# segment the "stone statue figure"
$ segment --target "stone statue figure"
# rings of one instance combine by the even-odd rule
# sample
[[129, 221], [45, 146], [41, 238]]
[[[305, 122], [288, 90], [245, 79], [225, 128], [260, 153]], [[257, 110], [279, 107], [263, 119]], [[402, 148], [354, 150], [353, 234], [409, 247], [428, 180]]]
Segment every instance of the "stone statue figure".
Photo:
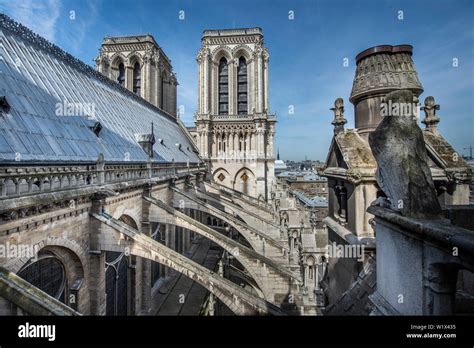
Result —
[[[400, 212], [404, 216], [422, 219], [429, 219], [441, 217], [441, 209], [430, 170], [427, 163], [428, 159], [422, 132], [417, 124], [414, 112], [415, 108], [411, 107], [411, 114], [392, 116], [385, 116], [375, 131], [369, 135], [369, 143], [378, 166], [377, 173], [377, 182], [387, 198], [390, 209]], [[399, 109], [409, 104], [413, 105], [414, 101], [413, 93], [409, 90], [397, 90], [386, 95], [385, 103], [393, 105], [398, 104]]]
[[343, 112], [344, 114], [344, 102], [342, 98], [337, 98], [334, 103], [334, 107], [330, 109], [334, 112], [334, 119], [332, 123], [333, 126], [334, 124], [334, 134], [338, 134], [338, 133], [343, 131], [344, 130], [344, 126], [347, 122], [347, 121], [344, 117]]

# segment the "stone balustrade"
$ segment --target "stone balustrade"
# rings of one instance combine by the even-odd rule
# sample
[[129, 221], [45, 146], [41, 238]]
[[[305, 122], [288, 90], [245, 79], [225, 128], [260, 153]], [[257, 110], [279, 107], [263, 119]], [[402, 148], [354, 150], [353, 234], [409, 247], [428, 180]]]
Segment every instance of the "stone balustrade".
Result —
[[38, 166], [28, 164], [5, 167], [0, 169], [0, 199], [4, 199], [41, 193], [52, 192], [130, 181], [142, 179], [157, 178], [169, 178], [183, 174], [192, 174], [204, 170], [204, 168], [196, 165], [189, 165], [180, 163], [172, 164], [162, 164], [156, 163], [148, 164], [140, 163], [120, 164], [82, 163], [77, 165], [67, 164], [38, 165]]

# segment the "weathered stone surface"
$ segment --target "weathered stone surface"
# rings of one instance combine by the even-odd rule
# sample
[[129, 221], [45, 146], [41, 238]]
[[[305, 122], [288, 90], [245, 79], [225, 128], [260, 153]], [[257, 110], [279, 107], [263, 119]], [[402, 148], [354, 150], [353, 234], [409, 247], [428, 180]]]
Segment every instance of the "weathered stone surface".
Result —
[[[390, 201], [390, 209], [398, 211], [404, 216], [416, 218], [429, 218], [440, 217], [441, 211], [430, 170], [427, 164], [428, 159], [422, 133], [416, 122], [413, 111], [409, 115], [399, 116], [385, 116], [375, 131], [369, 135], [369, 143], [378, 165], [377, 174], [377, 182]], [[408, 90], [400, 90], [388, 93], [384, 102], [400, 106], [409, 104], [414, 105], [413, 93]]]

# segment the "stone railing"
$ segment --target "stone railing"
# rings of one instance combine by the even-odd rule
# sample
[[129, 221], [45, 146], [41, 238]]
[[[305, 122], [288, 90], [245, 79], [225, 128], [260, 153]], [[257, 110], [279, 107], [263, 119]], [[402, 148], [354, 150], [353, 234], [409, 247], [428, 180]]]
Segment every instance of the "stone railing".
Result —
[[276, 119], [276, 114], [245, 114], [241, 115], [237, 114], [232, 114], [234, 115], [214, 115], [213, 114], [212, 119], [216, 121], [222, 120], [229, 121], [240, 121], [245, 120], [264, 119], [272, 120]]
[[252, 28], [233, 29], [217, 30], [208, 30], [204, 31], [203, 36], [204, 37], [211, 36], [215, 36], [219, 37], [224, 36], [234, 36], [254, 34], [262, 34], [262, 29], [258, 27], [257, 27]]
[[74, 189], [138, 180], [142, 179], [159, 178], [165, 179], [182, 175], [193, 174], [204, 171], [205, 167], [198, 165], [188, 165], [183, 163], [108, 163], [93, 162], [76, 164], [65, 163], [59, 164], [40, 164], [36, 165], [26, 164], [10, 165], [6, 167], [0, 167], [0, 200], [8, 198]]
[[[457, 294], [467, 292], [472, 297], [472, 286], [470, 280], [474, 271], [474, 231], [454, 225], [452, 221], [443, 218], [427, 220], [416, 219], [403, 216], [389, 209], [376, 206], [370, 206], [367, 211], [375, 216], [376, 244], [377, 256], [376, 260], [377, 276], [377, 291], [369, 297], [376, 307], [373, 314], [390, 315], [452, 315], [465, 308], [459, 308]], [[471, 275], [463, 280], [464, 271]], [[456, 216], [462, 215], [457, 211]]]

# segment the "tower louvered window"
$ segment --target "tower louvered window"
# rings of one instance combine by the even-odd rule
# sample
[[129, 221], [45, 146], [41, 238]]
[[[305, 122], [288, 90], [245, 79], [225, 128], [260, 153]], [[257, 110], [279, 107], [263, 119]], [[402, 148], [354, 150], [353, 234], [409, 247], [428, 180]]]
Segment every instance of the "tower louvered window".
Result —
[[228, 90], [228, 67], [226, 58], [221, 58], [219, 65], [219, 115], [228, 115], [228, 95], [229, 97]]
[[141, 71], [140, 66], [138, 62], [136, 62], [134, 66], [133, 73], [133, 91], [135, 94], [140, 95], [141, 91]]
[[247, 66], [246, 61], [244, 57], [239, 57], [239, 63], [237, 71], [237, 92], [238, 114], [240, 115], [248, 113], [247, 100]]
[[125, 79], [125, 68], [123, 63], [120, 63], [118, 67], [119, 72], [117, 80], [119, 84], [124, 85]]

